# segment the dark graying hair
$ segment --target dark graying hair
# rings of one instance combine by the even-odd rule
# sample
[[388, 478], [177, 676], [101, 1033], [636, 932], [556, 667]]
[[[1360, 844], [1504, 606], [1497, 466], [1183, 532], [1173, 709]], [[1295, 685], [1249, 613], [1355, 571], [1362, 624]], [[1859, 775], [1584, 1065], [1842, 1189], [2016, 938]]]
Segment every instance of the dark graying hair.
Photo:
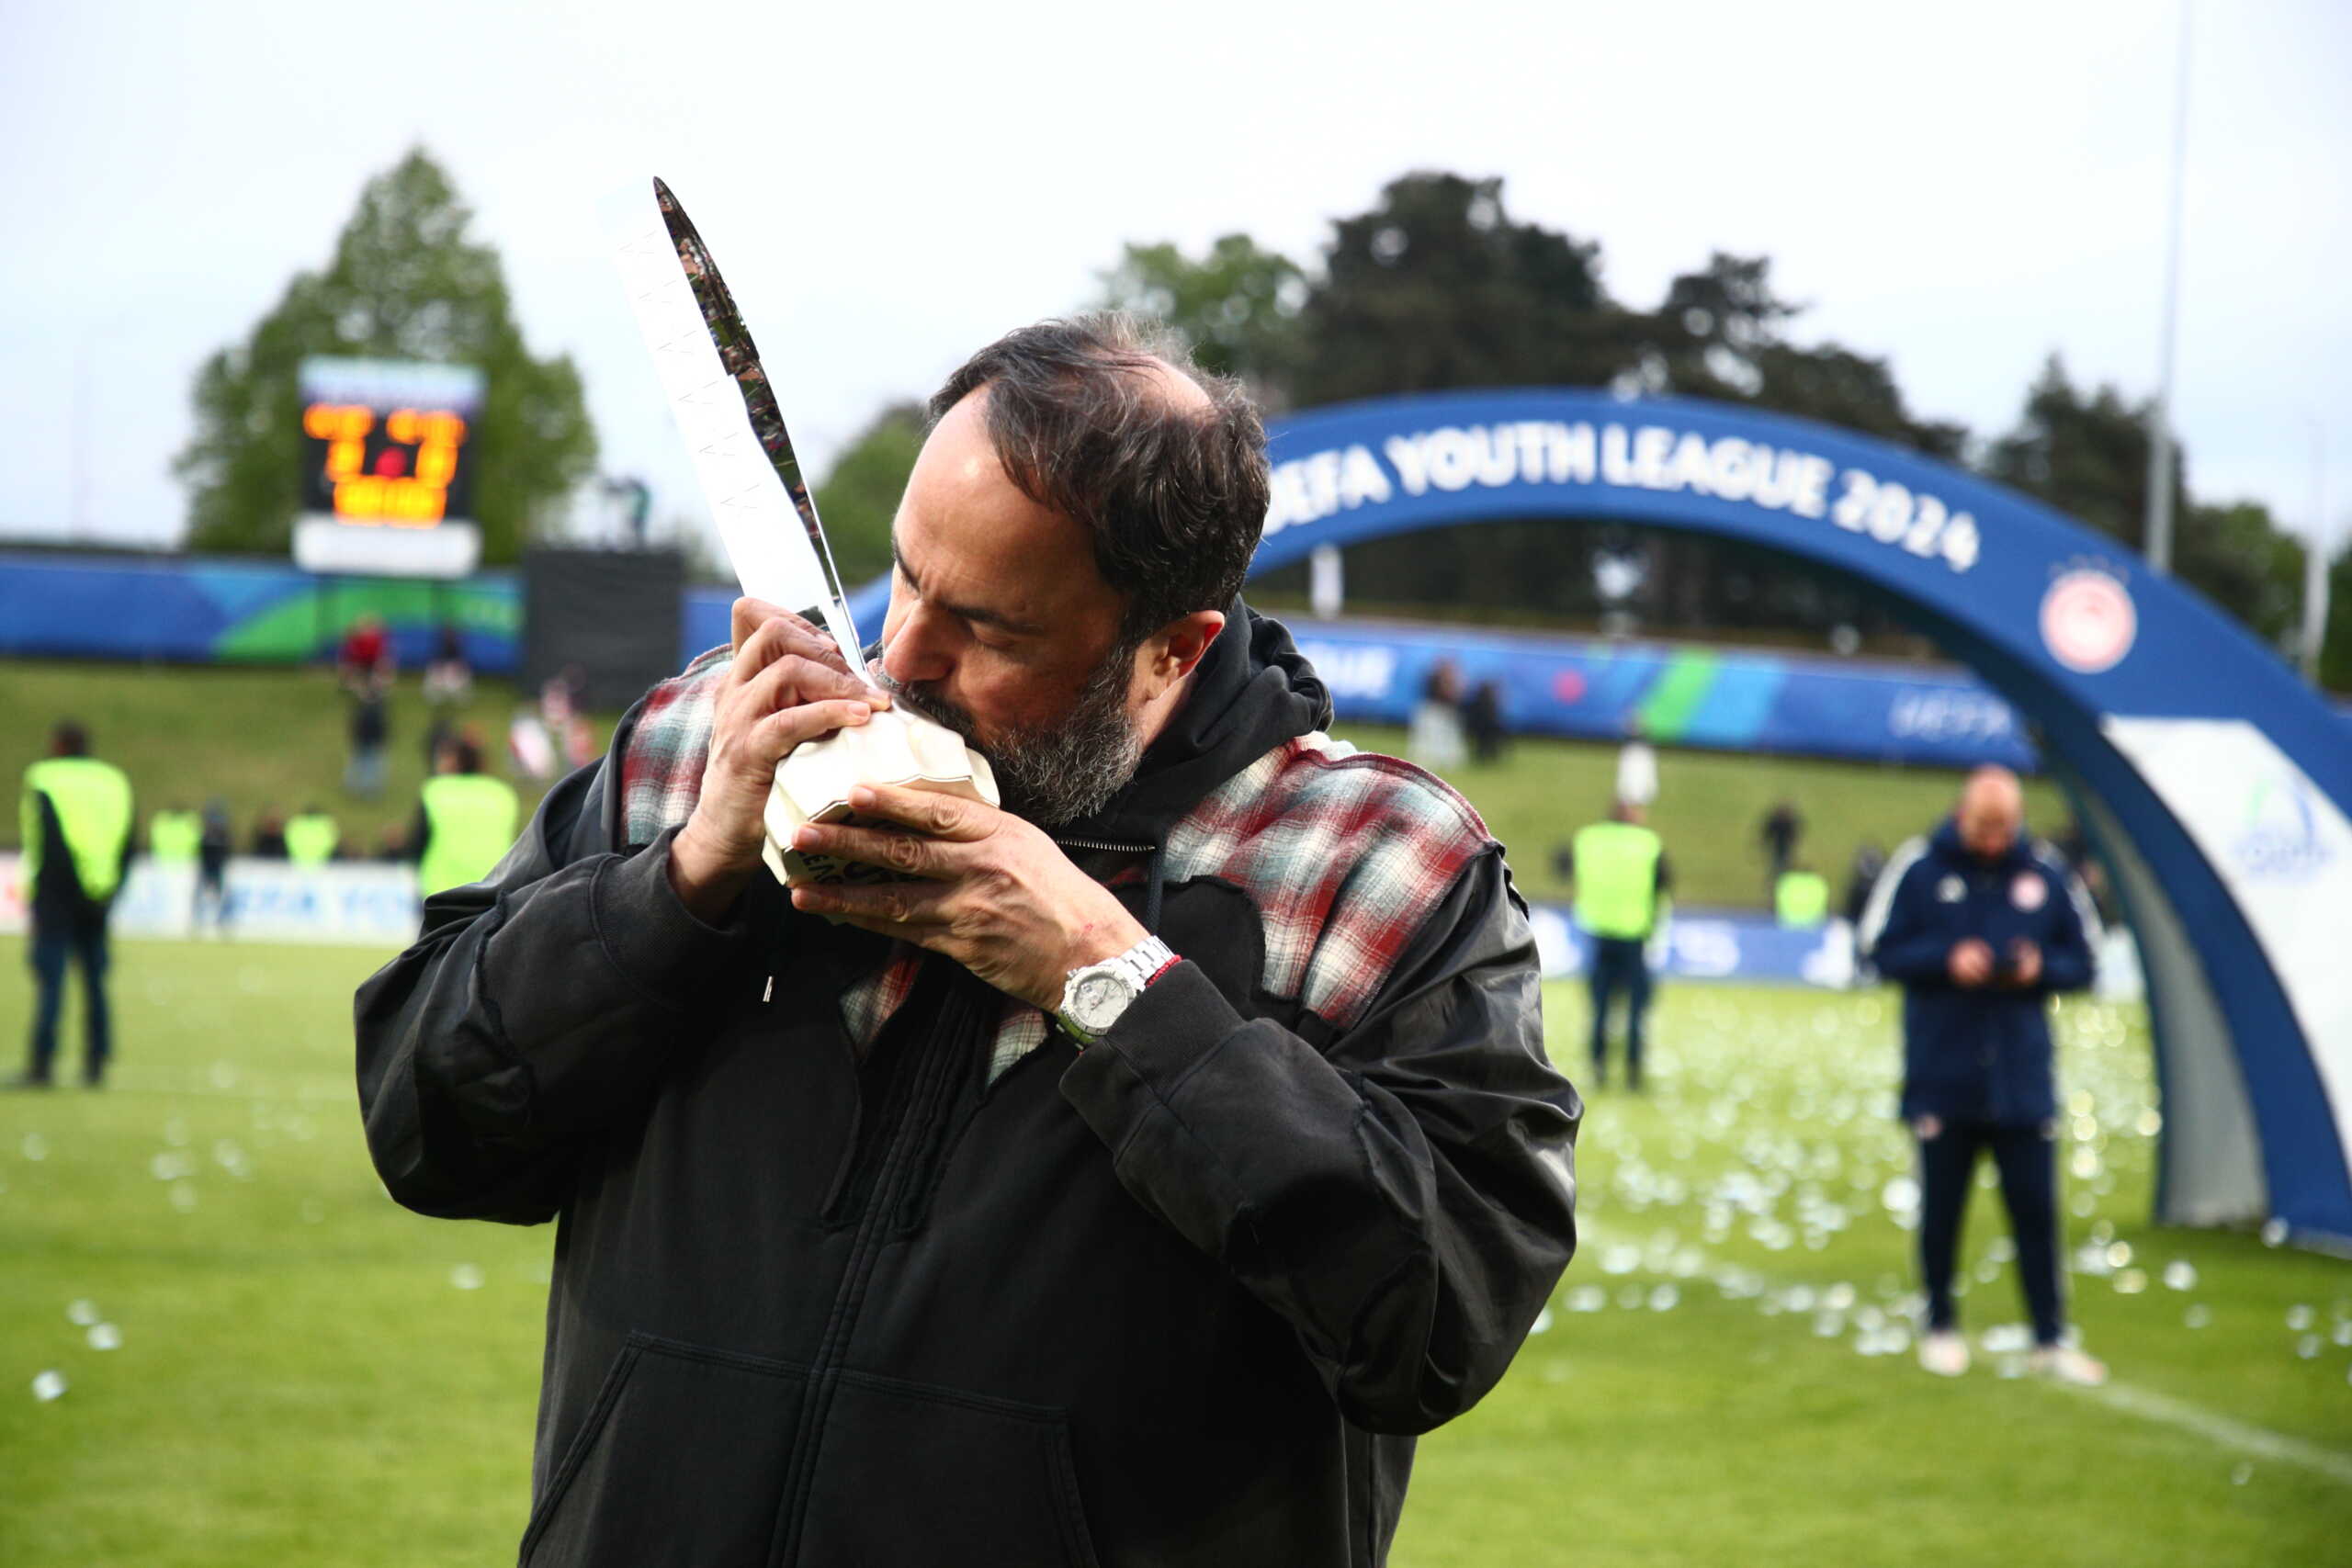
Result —
[[[1182, 339], [1158, 323], [1122, 314], [1096, 313], [1016, 329], [971, 356], [929, 400], [933, 423], [973, 391], [987, 388], [986, 424], [993, 448], [1010, 478], [1031, 500], [1084, 524], [1092, 535], [1096, 565], [1105, 581], [1126, 599], [1121, 639], [1131, 648], [1170, 620], [1201, 609], [1225, 610], [1239, 589], [1261, 535], [1269, 498], [1269, 471], [1261, 414], [1238, 383], [1200, 370]], [[1205, 408], [1177, 401], [1160, 381], [1162, 361], [1206, 394]]]

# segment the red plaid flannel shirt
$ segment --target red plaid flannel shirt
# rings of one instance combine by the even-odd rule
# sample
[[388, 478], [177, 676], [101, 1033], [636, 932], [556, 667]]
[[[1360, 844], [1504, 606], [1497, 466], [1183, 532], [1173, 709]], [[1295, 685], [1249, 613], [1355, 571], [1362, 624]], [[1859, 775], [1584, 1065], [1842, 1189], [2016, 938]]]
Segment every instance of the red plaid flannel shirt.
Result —
[[[1443, 898], [1465, 865], [1494, 843], [1475, 809], [1448, 785], [1410, 763], [1350, 747], [1316, 732], [1277, 746], [1201, 800], [1167, 833], [1162, 872], [1170, 886], [1210, 876], [1240, 888], [1256, 908], [1263, 928], [1263, 992], [1307, 1010], [1338, 1032], [1349, 1028], [1370, 1006], [1408, 942]], [[683, 673], [650, 693], [624, 745], [620, 768], [627, 840], [641, 846], [686, 819], [693, 809], [708, 746], [715, 693], [732, 654], [724, 647], [700, 656]], [[852, 986], [841, 1002], [852, 1040], [869, 1043], [911, 987], [919, 953], [902, 943], [880, 969]], [[992, 1053], [991, 1077], [1044, 1041], [1049, 1023], [1039, 1010], [1009, 998]]]

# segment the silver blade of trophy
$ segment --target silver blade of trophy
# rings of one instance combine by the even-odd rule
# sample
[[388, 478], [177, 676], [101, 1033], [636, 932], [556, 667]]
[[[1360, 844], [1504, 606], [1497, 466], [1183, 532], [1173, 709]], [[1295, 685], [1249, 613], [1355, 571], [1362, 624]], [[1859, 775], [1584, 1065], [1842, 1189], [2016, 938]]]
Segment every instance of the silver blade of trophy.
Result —
[[742, 592], [801, 614], [828, 629], [853, 670], [864, 670], [859, 640], [823, 530], [752, 339], [697, 231], [667, 186], [656, 177], [651, 204], [631, 196], [614, 211], [619, 238], [615, 258]]

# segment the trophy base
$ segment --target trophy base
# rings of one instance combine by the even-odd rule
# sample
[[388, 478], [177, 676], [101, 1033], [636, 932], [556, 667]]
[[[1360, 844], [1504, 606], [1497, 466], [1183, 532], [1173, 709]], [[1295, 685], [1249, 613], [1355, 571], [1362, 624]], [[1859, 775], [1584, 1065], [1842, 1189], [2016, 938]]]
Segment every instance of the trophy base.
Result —
[[904, 880], [888, 868], [789, 848], [793, 833], [804, 824], [843, 824], [904, 831], [899, 824], [859, 818], [847, 802], [850, 789], [864, 783], [936, 792], [998, 806], [1001, 801], [989, 764], [954, 731], [901, 705], [875, 712], [865, 725], [844, 728], [797, 747], [779, 763], [764, 811], [763, 862], [786, 887]]

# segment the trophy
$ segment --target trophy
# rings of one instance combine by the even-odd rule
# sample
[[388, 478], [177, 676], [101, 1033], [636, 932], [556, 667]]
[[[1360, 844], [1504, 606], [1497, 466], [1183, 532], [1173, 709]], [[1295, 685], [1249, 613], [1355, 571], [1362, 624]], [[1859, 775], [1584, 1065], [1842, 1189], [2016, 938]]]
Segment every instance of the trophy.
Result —
[[[851, 671], [865, 673], [862, 648], [820, 523], [753, 342], [705, 244], [671, 190], [657, 177], [650, 207], [633, 197], [619, 212], [621, 233], [616, 257], [632, 305], [743, 593], [795, 608], [833, 640]], [[791, 849], [793, 831], [807, 822], [860, 824], [848, 804], [849, 791], [860, 783], [932, 790], [998, 805], [1001, 799], [989, 765], [957, 735], [894, 695], [892, 707], [876, 710], [869, 721], [797, 746], [779, 764], [764, 811], [763, 862], [786, 886], [890, 880], [888, 869]]]

